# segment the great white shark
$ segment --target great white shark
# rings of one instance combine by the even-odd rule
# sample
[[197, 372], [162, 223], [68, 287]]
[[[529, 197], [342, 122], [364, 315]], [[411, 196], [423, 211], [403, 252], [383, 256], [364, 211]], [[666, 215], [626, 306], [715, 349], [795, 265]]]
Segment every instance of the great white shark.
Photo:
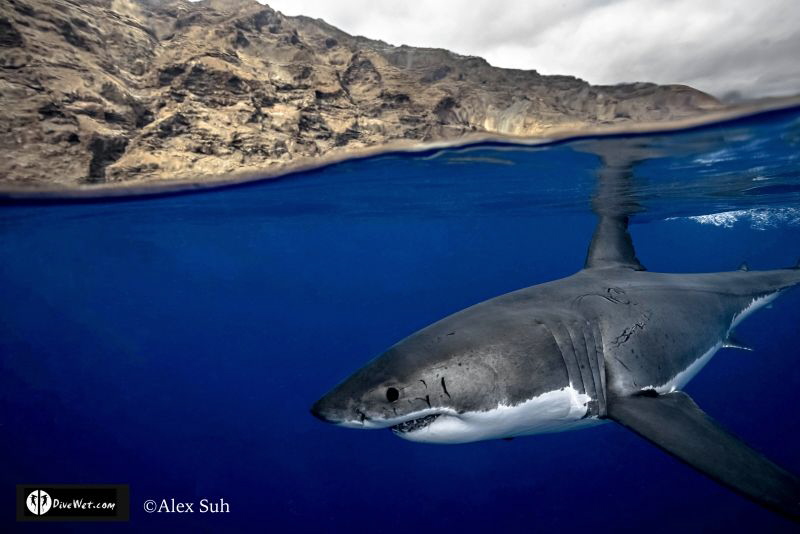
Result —
[[453, 444], [583, 428], [607, 421], [619, 423], [709, 477], [760, 504], [794, 520], [800, 520], [800, 480], [721, 427], [681, 390], [722, 346], [746, 348], [734, 340], [733, 331], [742, 320], [800, 282], [800, 268], [754, 271], [744, 268], [731, 272], [699, 274], [667, 274], [647, 271], [637, 258], [628, 229], [629, 217], [639, 209], [632, 195], [632, 156], [617, 156], [606, 148], [592, 205], [598, 219], [583, 269], [568, 277], [515, 291], [461, 310], [403, 339], [338, 385], [314, 404], [311, 410], [317, 418], [349, 428], [370, 429], [391, 428], [398, 437], [417, 442]]

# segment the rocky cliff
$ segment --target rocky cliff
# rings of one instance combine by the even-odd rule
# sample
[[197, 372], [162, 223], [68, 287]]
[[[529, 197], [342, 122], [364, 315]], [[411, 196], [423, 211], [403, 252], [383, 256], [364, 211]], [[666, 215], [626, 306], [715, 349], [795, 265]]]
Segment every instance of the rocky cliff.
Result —
[[288, 17], [252, 0], [207, 0], [195, 3], [179, 0], [4, 0], [0, 6], [0, 187], [73, 186], [116, 182], [137, 183], [164, 180], [199, 180], [230, 173], [276, 168], [306, 157], [382, 144], [397, 139], [424, 141], [453, 138], [476, 132], [537, 136], [556, 130], [605, 124], [676, 119], [719, 107], [715, 98], [688, 87], [642, 83], [597, 87], [570, 76], [543, 76], [536, 72], [495, 68], [481, 58], [463, 56], [443, 50], [396, 46], [347, 34], [317, 19]]

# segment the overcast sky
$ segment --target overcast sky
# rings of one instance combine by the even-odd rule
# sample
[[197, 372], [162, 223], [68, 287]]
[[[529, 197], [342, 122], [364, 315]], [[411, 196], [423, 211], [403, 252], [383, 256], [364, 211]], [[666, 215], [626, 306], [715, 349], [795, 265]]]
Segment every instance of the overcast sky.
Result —
[[495, 66], [536, 70], [544, 74], [571, 74], [596, 84], [642, 81], [687, 84], [718, 96], [737, 91], [748, 97], [800, 94], [800, 0], [403, 0], [259, 0], [288, 15], [301, 14], [321, 19], [349, 33], [382, 40], [391, 44], [445, 48], [462, 54], [482, 56]]

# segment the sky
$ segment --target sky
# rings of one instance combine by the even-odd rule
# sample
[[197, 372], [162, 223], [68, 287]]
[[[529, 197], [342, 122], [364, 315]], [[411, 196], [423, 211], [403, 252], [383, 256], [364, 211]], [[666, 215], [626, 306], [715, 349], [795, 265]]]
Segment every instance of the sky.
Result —
[[597, 84], [643, 81], [686, 84], [723, 98], [737, 93], [745, 98], [800, 94], [800, 0], [420, 0], [259, 0], [288, 15], [304, 15], [321, 19], [349, 33], [379, 39], [395, 45], [444, 48], [461, 54], [480, 56], [499, 67], [533, 69], [543, 74], [569, 74]]

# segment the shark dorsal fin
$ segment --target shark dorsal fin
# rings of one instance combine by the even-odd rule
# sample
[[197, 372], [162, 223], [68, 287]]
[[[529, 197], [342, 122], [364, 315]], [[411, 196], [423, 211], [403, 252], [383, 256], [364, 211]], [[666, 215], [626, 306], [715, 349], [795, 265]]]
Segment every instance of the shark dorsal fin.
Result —
[[589, 248], [584, 267], [585, 269], [614, 267], [629, 268], [635, 270], [646, 270], [637, 258], [632, 240], [628, 229], [629, 215], [641, 210], [632, 194], [632, 163], [628, 161], [614, 161], [604, 156], [603, 165], [598, 172], [598, 187], [592, 202], [592, 209], [599, 218]]
[[628, 216], [614, 217], [600, 216], [589, 248], [584, 267], [585, 269], [615, 267], [629, 268], [635, 270], [646, 270], [636, 256], [631, 236], [628, 230]]

